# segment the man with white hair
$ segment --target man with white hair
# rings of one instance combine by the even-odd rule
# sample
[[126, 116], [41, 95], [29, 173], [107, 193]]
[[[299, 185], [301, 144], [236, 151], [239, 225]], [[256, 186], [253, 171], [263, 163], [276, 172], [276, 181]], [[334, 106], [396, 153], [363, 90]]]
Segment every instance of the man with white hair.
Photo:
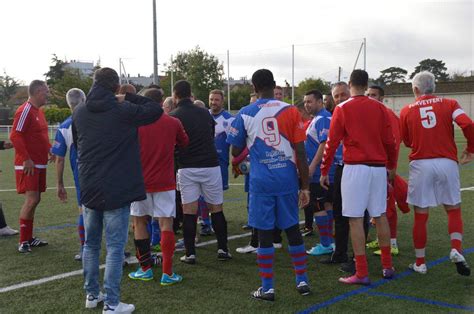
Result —
[[[77, 157], [77, 151], [72, 136], [72, 116], [70, 116], [61, 123], [57, 130], [54, 143], [51, 149], [52, 154], [56, 155], [57, 188], [57, 197], [63, 202], [67, 202], [67, 192], [64, 186], [63, 176], [64, 172], [65, 158], [68, 148], [70, 163], [74, 179], [76, 189], [76, 193], [79, 211], [79, 215], [77, 223], [77, 229], [81, 245], [79, 253], [75, 256], [75, 260], [80, 261], [82, 260], [82, 254], [85, 237], [84, 224], [80, 199], [80, 191], [78, 178]], [[73, 88], [66, 93], [66, 100], [72, 112], [76, 107], [76, 106], [86, 101], [86, 95], [81, 89]]]
[[416, 98], [415, 102], [404, 107], [400, 113], [401, 127], [401, 137], [406, 146], [411, 148], [409, 174], [408, 203], [414, 205], [415, 217], [413, 232], [413, 236], [416, 258], [416, 262], [410, 265], [411, 270], [426, 275], [425, 250], [427, 239], [427, 231], [428, 209], [443, 204], [448, 217], [448, 230], [451, 242], [450, 260], [456, 264], [457, 272], [461, 275], [470, 276], [470, 269], [462, 253], [463, 222], [461, 215], [461, 203], [460, 182], [458, 165], [457, 148], [454, 138], [453, 121], [461, 128], [467, 141], [467, 146], [461, 154], [460, 164], [466, 164], [474, 159], [474, 123], [463, 110], [456, 100], [439, 97], [433, 94], [435, 90], [435, 78], [432, 73], [426, 71], [418, 73], [413, 79], [412, 89]]

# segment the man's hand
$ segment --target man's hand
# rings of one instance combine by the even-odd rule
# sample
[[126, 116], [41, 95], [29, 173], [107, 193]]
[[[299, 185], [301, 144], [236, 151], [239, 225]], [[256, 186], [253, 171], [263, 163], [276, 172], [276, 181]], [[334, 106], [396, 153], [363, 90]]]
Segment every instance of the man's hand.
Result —
[[326, 176], [321, 175], [320, 180], [320, 184], [324, 189], [329, 190], [329, 184], [330, 186], [329, 178], [326, 174]]
[[125, 101], [125, 94], [120, 94], [115, 96], [118, 102], [121, 103]]
[[58, 184], [57, 189], [57, 195], [61, 202], [66, 203], [67, 201], [67, 193], [66, 189], [65, 189], [63, 184]]
[[299, 208], [303, 208], [307, 206], [309, 204], [310, 198], [310, 191], [306, 189], [299, 191], [299, 205], [298, 203]]
[[34, 162], [30, 159], [23, 161], [23, 171], [25, 175], [34, 175]]
[[234, 176], [234, 178], [237, 178], [238, 176], [243, 174], [240, 169], [238, 165], [238, 164], [236, 165], [232, 165], [232, 172]]
[[471, 153], [466, 150], [468, 149], [466, 149], [462, 152], [460, 162], [461, 165], [464, 165], [470, 162], [474, 159], [474, 154]]
[[47, 154], [49, 155], [48, 158], [49, 163], [54, 163], [56, 160], [56, 155], [55, 155], [50, 152]]
[[4, 142], [4, 149], [9, 149], [13, 148], [13, 144], [9, 142]]

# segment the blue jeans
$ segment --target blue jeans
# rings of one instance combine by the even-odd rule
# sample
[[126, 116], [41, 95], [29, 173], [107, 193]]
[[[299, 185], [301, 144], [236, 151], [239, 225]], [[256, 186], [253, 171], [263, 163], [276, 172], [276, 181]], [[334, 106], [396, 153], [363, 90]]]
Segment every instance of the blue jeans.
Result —
[[124, 251], [128, 238], [128, 228], [130, 212], [130, 205], [124, 207], [112, 210], [103, 211], [95, 210], [84, 207], [83, 211], [85, 232], [85, 242], [83, 254], [84, 286], [87, 294], [98, 296], [100, 291], [99, 280], [99, 259], [101, 251], [102, 231], [105, 226], [106, 254], [106, 264], [104, 278], [105, 298], [103, 303], [114, 306], [118, 305], [120, 301], [120, 285], [121, 281], [124, 256]]

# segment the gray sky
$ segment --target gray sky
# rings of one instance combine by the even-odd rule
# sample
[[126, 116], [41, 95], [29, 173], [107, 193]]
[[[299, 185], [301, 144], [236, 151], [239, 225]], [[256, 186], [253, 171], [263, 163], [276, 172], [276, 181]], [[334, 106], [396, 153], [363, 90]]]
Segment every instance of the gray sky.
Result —
[[[434, 58], [443, 60], [451, 73], [474, 70], [474, 9], [473, 0], [461, 1], [429, 1], [415, 0], [379, 1], [366, 0], [350, 1], [322, 1], [298, 0], [287, 1], [277, 0], [269, 1], [241, 0], [232, 2], [213, 0], [191, 0], [171, 1], [157, 0], [159, 64], [169, 63], [171, 55], [198, 46], [221, 59], [227, 72], [226, 51], [230, 49], [230, 75], [235, 78], [245, 76], [250, 77], [256, 69], [266, 67], [273, 71], [278, 84], [284, 84], [285, 79], [291, 83], [291, 66], [292, 44], [295, 45], [295, 81], [314, 76], [333, 81], [337, 79], [337, 70], [340, 65], [343, 69], [343, 77], [347, 77], [353, 67], [362, 39], [367, 37], [367, 69], [372, 77], [377, 77], [380, 70], [393, 66], [404, 67], [410, 74], [421, 59]], [[0, 13], [0, 26], [2, 30], [2, 42], [0, 50], [0, 70], [25, 82], [38, 78], [48, 71], [52, 54], [56, 53], [61, 58], [97, 61], [100, 57], [101, 65], [118, 69], [118, 58], [123, 58], [128, 73], [146, 75], [152, 74], [153, 47], [152, 38], [152, 0], [127, 1], [123, 0], [41, 0], [2, 1]], [[357, 67], [363, 67], [362, 56]]]

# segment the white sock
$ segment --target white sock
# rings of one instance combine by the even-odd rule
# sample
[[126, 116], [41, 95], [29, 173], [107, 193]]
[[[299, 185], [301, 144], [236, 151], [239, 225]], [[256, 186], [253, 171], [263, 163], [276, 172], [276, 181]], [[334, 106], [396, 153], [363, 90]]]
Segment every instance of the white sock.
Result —
[[391, 247], [398, 247], [397, 243], [397, 239], [396, 238], [392, 238], [391, 240], [390, 238]]

